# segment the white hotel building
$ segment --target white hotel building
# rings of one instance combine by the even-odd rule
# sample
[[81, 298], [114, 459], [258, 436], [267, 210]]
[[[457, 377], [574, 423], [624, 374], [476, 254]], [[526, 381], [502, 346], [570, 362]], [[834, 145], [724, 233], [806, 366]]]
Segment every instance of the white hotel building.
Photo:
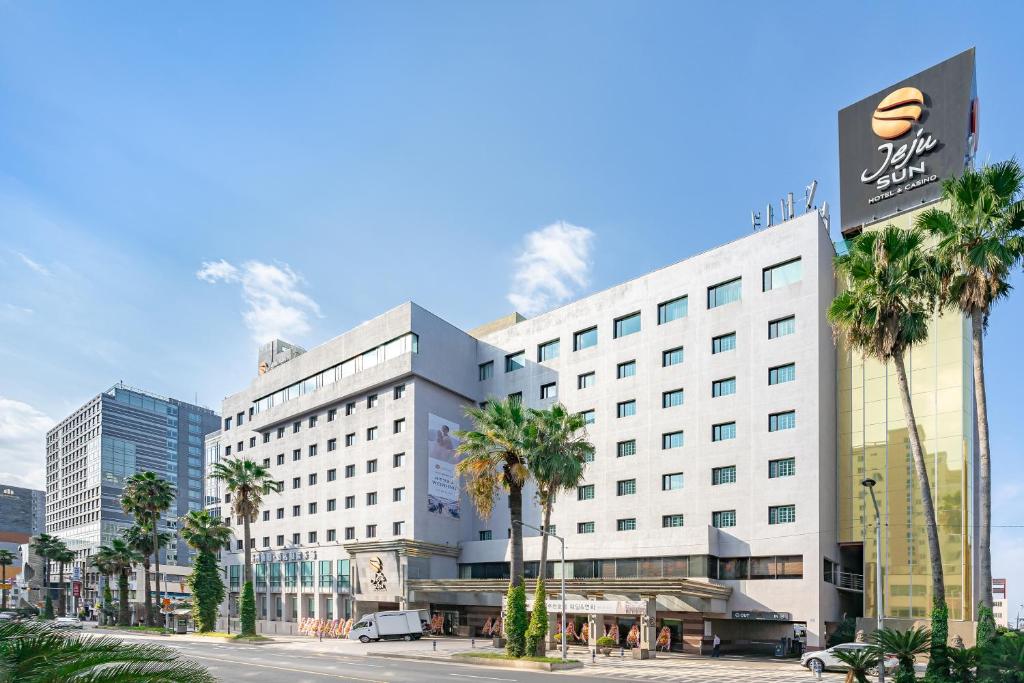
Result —
[[[410, 302], [308, 351], [272, 358], [249, 387], [223, 400], [223, 431], [207, 439], [208, 458], [247, 457], [267, 465], [284, 490], [268, 496], [253, 531], [258, 617], [292, 622], [302, 617], [336, 618], [400, 606], [421, 607], [443, 615], [453, 631], [477, 635], [484, 620], [498, 615], [508, 575], [509, 510], [502, 499], [489, 519], [480, 519], [463, 491], [457, 504], [443, 504], [446, 436], [469, 427], [464, 407], [516, 393], [532, 408], [558, 401], [589, 416], [588, 433], [597, 450], [579, 490], [558, 499], [552, 518], [555, 533], [564, 536], [570, 597], [601, 600], [598, 621], [618, 620], [623, 640], [640, 611], [651, 634], [669, 626], [674, 649], [696, 650], [712, 631], [736, 649], [775, 641], [805, 627], [808, 647], [821, 645], [827, 626], [840, 620], [847, 599], [859, 606], [858, 584], [836, 566], [836, 355], [825, 311], [834, 294], [832, 242], [816, 211], [811, 212], [525, 321], [513, 315], [467, 333]], [[225, 557], [231, 593], [240, 592], [240, 540]], [[528, 530], [525, 545], [529, 589], [538, 570], [539, 538]], [[230, 518], [230, 502], [209, 481], [207, 505]], [[526, 523], [540, 526], [540, 512], [529, 489], [524, 496]], [[552, 540], [547, 575], [559, 578], [558, 543]], [[551, 596], [558, 590], [558, 580], [547, 582]]]

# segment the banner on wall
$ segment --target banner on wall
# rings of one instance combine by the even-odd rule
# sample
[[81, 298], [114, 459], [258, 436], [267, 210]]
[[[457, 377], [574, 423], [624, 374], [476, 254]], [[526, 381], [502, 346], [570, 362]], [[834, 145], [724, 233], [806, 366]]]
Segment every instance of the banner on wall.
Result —
[[456, 519], [460, 518], [460, 499], [459, 484], [455, 469], [455, 450], [459, 442], [455, 434], [460, 429], [458, 424], [429, 413], [428, 418], [428, 509], [432, 513]]

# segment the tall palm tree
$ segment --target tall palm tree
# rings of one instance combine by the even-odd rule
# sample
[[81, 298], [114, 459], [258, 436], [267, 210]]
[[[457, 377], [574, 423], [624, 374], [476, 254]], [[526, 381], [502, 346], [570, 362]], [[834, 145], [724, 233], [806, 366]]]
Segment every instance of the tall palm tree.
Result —
[[[8, 550], [4, 549], [0, 549], [0, 575], [0, 582], [6, 585], [6, 575], [7, 567], [12, 565], [15, 559], [12, 553]], [[5, 587], [2, 591], [2, 598], [0, 598], [0, 608], [5, 609], [7, 608], [8, 596], [8, 591]]]
[[511, 523], [511, 587], [522, 586], [524, 569], [522, 531], [522, 490], [529, 477], [528, 460], [529, 441], [527, 431], [530, 422], [527, 411], [515, 397], [502, 400], [491, 400], [482, 408], [468, 407], [465, 414], [474, 421], [475, 430], [461, 431], [456, 434], [461, 440], [456, 450], [463, 457], [456, 466], [457, 474], [466, 477], [466, 488], [480, 516], [485, 519], [491, 515], [496, 497], [502, 488], [507, 492]]
[[[136, 524], [126, 529], [123, 535], [125, 540], [141, 554], [144, 573], [146, 624], [150, 626], [155, 626], [156, 615], [160, 610], [154, 608], [151, 590], [150, 556], [154, 554], [153, 542], [154, 536], [148, 524]], [[167, 546], [171, 540], [171, 534], [167, 532], [158, 532], [156, 536], [159, 546], [154, 551], [158, 552], [160, 548]]]
[[198, 552], [188, 581], [193, 597], [193, 612], [198, 630], [202, 632], [212, 630], [215, 626], [218, 608], [224, 596], [224, 587], [217, 565], [217, 554], [224, 548], [229, 546], [232, 535], [231, 529], [206, 511], [192, 511], [185, 517], [181, 532], [182, 538]]
[[991, 463], [983, 346], [984, 334], [993, 305], [1010, 292], [1009, 276], [1024, 255], [1024, 201], [1021, 196], [1024, 185], [1024, 172], [1015, 160], [1009, 160], [977, 170], [968, 169], [960, 177], [946, 180], [943, 184], [943, 197], [949, 209], [932, 208], [920, 214], [915, 225], [935, 241], [935, 252], [942, 276], [940, 300], [943, 307], [960, 312], [971, 320], [975, 402], [978, 418], [978, 502], [979, 506], [978, 545], [981, 554], [978, 570], [978, 582], [982, 592], [980, 601], [988, 608], [992, 608], [991, 529]]
[[97, 570], [104, 578], [104, 586], [103, 605], [100, 612], [102, 619], [102, 623], [105, 625], [111, 606], [108, 599], [110, 578], [115, 571], [112, 565], [111, 557], [109, 553], [109, 548], [102, 546], [89, 558], [89, 565]]
[[128, 578], [135, 565], [142, 561], [142, 555], [122, 538], [114, 538], [108, 546], [101, 546], [99, 550], [109, 558], [110, 567], [118, 578], [118, 626], [129, 626], [128, 589]]
[[63, 541], [59, 541], [53, 548], [51, 558], [58, 563], [59, 571], [59, 589], [60, 591], [59, 616], [66, 616], [67, 612], [68, 592], [64, 583], [64, 574], [66, 565], [74, 562], [76, 556], [75, 552], [69, 549]]
[[175, 501], [175, 490], [171, 484], [150, 471], [133, 473], [126, 481], [122, 497], [122, 506], [125, 511], [134, 515], [137, 521], [150, 527], [153, 538], [152, 552], [153, 550], [156, 596], [160, 597], [160, 572], [159, 553], [161, 547], [158, 536], [159, 521], [162, 514], [168, 510]]
[[202, 510], [200, 511], [191, 511], [184, 519], [180, 534], [183, 540], [190, 546], [199, 552], [207, 552], [215, 555], [229, 546], [233, 534], [231, 529], [220, 520], [211, 515], [208, 511]]
[[[883, 362], [891, 362], [894, 366], [921, 498], [930, 558], [933, 604], [945, 605], [944, 577], [932, 491], [909, 389], [905, 359], [908, 349], [927, 340], [934, 280], [934, 269], [922, 249], [922, 235], [917, 232], [903, 230], [890, 225], [880, 231], [862, 233], [853, 240], [848, 253], [835, 258], [837, 275], [845, 279], [846, 289], [833, 300], [827, 314], [836, 336], [846, 339], [853, 350]], [[931, 659], [938, 665], [945, 663], [945, 643], [935, 642]]]
[[44, 589], [47, 596], [51, 596], [50, 577], [50, 572], [49, 563], [55, 547], [61, 540], [49, 534], [43, 533], [30, 540], [30, 547], [34, 553], [43, 559], [43, 579]]

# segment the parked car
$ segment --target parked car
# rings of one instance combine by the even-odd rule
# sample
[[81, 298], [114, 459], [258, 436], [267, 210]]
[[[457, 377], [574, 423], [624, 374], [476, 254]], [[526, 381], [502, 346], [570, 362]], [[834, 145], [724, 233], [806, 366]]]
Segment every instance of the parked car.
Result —
[[[871, 644], [863, 643], [843, 643], [824, 650], [805, 652], [801, 658], [801, 665], [813, 671], [813, 664], [815, 660], [822, 664], [822, 671], [831, 670], [846, 671], [848, 667], [833, 654], [838, 651], [846, 651], [871, 648]], [[885, 667], [887, 672], [898, 668], [898, 659], [888, 654], [885, 659]]]
[[20, 621], [20, 615], [15, 612], [2, 612], [0, 615], [0, 621]]
[[57, 617], [53, 623], [53, 628], [58, 629], [83, 629], [83, 624], [77, 617]]

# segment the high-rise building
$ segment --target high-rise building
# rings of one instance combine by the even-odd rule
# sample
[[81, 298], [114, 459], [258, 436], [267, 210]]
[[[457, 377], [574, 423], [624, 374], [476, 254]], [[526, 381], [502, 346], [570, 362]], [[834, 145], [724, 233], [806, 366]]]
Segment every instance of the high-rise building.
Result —
[[14, 556], [14, 564], [6, 568], [7, 583], [12, 586], [8, 589], [10, 597], [14, 595], [12, 590], [23, 570], [21, 546], [29, 542], [30, 538], [44, 532], [45, 493], [40, 490], [24, 488], [11, 485], [0, 484], [0, 550], [6, 550]]
[[191, 551], [177, 533], [177, 520], [189, 512], [203, 508], [204, 464], [203, 452], [204, 436], [219, 427], [219, 416], [210, 409], [179, 400], [160, 396], [119, 383], [88, 401], [48, 432], [46, 442], [46, 532], [61, 538], [77, 555], [76, 564], [84, 574], [86, 591], [97, 585], [98, 577], [87, 564], [87, 557], [133, 524], [133, 518], [122, 510], [121, 497], [125, 479], [138, 472], [151, 471], [172, 484], [176, 491], [175, 502], [162, 518], [160, 528], [172, 533], [174, 541], [162, 553], [161, 563], [184, 565], [191, 564]]

